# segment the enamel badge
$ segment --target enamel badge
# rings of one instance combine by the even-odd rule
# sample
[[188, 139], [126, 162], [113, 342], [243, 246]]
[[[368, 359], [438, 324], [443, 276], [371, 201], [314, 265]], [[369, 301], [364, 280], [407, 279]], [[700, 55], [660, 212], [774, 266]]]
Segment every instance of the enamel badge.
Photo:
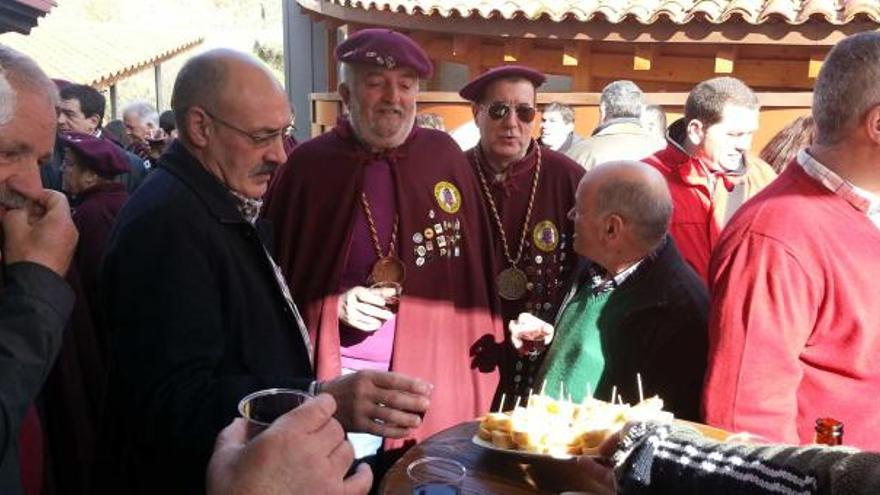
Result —
[[450, 182], [446, 181], [439, 181], [434, 187], [434, 194], [440, 208], [447, 213], [454, 214], [458, 212], [461, 206], [461, 196], [460, 192], [456, 186]]
[[537, 224], [533, 231], [533, 241], [536, 247], [542, 251], [547, 252], [553, 252], [559, 244], [559, 231], [553, 222], [548, 219]]

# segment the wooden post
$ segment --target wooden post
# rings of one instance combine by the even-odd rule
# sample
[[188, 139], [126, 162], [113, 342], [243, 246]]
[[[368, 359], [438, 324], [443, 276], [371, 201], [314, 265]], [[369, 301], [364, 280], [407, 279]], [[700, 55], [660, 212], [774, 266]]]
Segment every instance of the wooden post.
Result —
[[592, 53], [590, 45], [586, 42], [578, 42], [576, 51], [577, 57], [577, 65], [574, 69], [572, 77], [572, 91], [577, 91], [586, 92], [590, 91], [592, 84]]
[[651, 70], [656, 51], [655, 46], [636, 46], [633, 62], [633, 69], [637, 71], [647, 71]]
[[808, 68], [808, 79], [815, 79], [818, 75], [822, 66], [825, 57], [825, 53], [819, 52], [813, 52], [810, 56]]
[[162, 109], [162, 73], [161, 69], [162, 65], [161, 63], [154, 64], [154, 77], [156, 105], [155, 106], [157, 112], [161, 113]]
[[715, 65], [714, 72], [717, 74], [732, 74], [734, 70], [734, 66], [737, 54], [737, 50], [736, 47], [726, 47], [721, 49], [716, 53], [715, 60]]
[[110, 109], [111, 111], [110, 116], [110, 120], [114, 120], [118, 118], [118, 100], [117, 87], [115, 82], [109, 86], [110, 102]]

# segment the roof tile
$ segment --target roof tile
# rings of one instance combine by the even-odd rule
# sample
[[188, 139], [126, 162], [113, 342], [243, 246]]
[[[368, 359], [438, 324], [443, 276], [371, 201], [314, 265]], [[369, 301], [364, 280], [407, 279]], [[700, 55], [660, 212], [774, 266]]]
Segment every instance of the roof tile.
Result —
[[789, 24], [800, 24], [812, 19], [821, 19], [831, 24], [838, 25], [846, 24], [858, 17], [864, 17], [874, 22], [880, 22], [880, 0], [523, 0], [519, 1], [501, 0], [319, 0], [324, 3], [365, 10], [386, 10], [411, 14], [420, 12], [429, 15], [493, 18], [499, 15], [506, 20], [521, 16], [532, 21], [544, 15], [556, 23], [570, 17], [583, 22], [602, 17], [613, 23], [620, 23], [630, 18], [647, 25], [665, 17], [677, 24], [684, 24], [694, 19], [702, 19], [717, 24], [739, 19], [752, 24], [759, 24], [773, 20], [780, 20]]

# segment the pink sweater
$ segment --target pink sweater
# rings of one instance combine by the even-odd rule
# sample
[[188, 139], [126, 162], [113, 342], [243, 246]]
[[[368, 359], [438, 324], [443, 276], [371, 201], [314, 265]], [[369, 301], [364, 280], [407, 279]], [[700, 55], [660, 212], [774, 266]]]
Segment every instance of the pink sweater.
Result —
[[844, 444], [880, 451], [880, 305], [880, 230], [861, 212], [808, 176], [795, 162], [778, 179], [741, 208], [721, 236], [710, 265], [710, 284], [713, 302], [710, 323], [709, 367], [704, 390], [704, 410], [707, 423], [724, 428], [757, 433], [777, 442], [806, 443], [813, 441], [815, 419], [828, 416], [844, 422]]

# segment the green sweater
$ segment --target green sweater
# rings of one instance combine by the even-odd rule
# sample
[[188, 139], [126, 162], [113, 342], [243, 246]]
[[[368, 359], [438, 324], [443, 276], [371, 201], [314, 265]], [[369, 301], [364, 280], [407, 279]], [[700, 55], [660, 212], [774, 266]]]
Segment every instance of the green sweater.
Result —
[[[548, 395], [561, 399], [570, 397], [576, 402], [581, 402], [588, 392], [595, 392], [605, 367], [599, 324], [599, 319], [613, 291], [594, 294], [585, 283], [577, 292], [562, 313], [557, 326], [555, 339], [542, 368], [538, 375], [538, 381]], [[560, 392], [563, 388], [565, 397], [560, 397]]]

